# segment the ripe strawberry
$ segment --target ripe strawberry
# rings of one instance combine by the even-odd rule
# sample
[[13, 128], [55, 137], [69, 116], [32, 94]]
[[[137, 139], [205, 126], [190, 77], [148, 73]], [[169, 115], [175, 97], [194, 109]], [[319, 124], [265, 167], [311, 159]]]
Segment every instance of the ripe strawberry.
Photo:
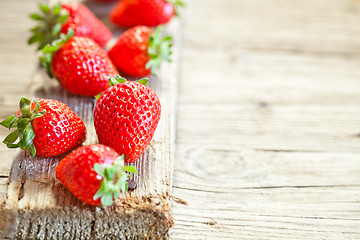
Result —
[[60, 33], [67, 33], [69, 28], [72, 28], [77, 36], [87, 37], [92, 39], [98, 43], [103, 48], [112, 37], [112, 33], [87, 7], [80, 3], [73, 2], [71, 3], [65, 3], [61, 5], [56, 5], [52, 7], [42, 4], [39, 5], [42, 15], [35, 13], [30, 15], [31, 18], [40, 22], [40, 24], [32, 29], [33, 34], [29, 41], [30, 44], [37, 42], [39, 43], [38, 49], [40, 49], [58, 38]]
[[[39, 98], [37, 99], [33, 99], [33, 102], [23, 96], [20, 101], [20, 109], [17, 116], [13, 115], [4, 120], [0, 124], [8, 128], [17, 128], [7, 136], [3, 142], [10, 148], [15, 148], [20, 147], [21, 150], [29, 149], [29, 151], [32, 157], [36, 156], [49, 157], [56, 156], [69, 151], [80, 145], [85, 141], [86, 133], [86, 129], [82, 120], [65, 104], [56, 100]], [[19, 137], [19, 140], [16, 144], [15, 142]]]
[[121, 191], [125, 193], [128, 189], [128, 185], [127, 180], [130, 176], [125, 171], [133, 173], [136, 173], [136, 169], [131, 166], [124, 166], [124, 155], [120, 156], [116, 151], [107, 146], [99, 144], [94, 144], [80, 147], [76, 149], [60, 161], [56, 169], [56, 176], [63, 184], [67, 188], [79, 199], [84, 202], [93, 205], [98, 205], [101, 203], [105, 206], [111, 206], [113, 202], [113, 198], [116, 199], [119, 197]]
[[107, 3], [117, 1], [115, 0], [94, 0], [97, 2]]
[[153, 26], [157, 26], [161, 24], [167, 23], [173, 16], [176, 12], [175, 8], [183, 5], [182, 0], [120, 0], [110, 14], [110, 20], [114, 23], [123, 27], [131, 27], [139, 25]]
[[116, 44], [108, 52], [109, 57], [114, 64], [121, 72], [131, 76], [145, 76], [151, 73], [154, 74], [160, 67], [162, 60], [170, 61], [171, 49], [171, 37], [167, 36], [162, 39], [162, 27], [158, 27], [154, 33], [150, 27], [142, 26], [136, 26], [125, 31], [119, 38]]
[[120, 154], [125, 154], [125, 162], [134, 162], [141, 156], [153, 137], [154, 133], [159, 121], [161, 112], [161, 108], [159, 100], [154, 91], [147, 86], [148, 79], [142, 79], [138, 81], [127, 81], [119, 76], [110, 79], [112, 86], [108, 89], [98, 98], [94, 112], [94, 125], [98, 137], [99, 143], [104, 144], [113, 148]]
[[67, 36], [61, 34], [61, 39], [50, 45], [45, 46], [42, 51], [45, 54], [41, 58], [42, 63], [46, 68], [49, 75], [57, 78], [62, 86], [74, 94], [86, 96], [94, 96], [105, 90], [109, 87], [108, 76], [113, 76], [119, 73], [103, 49], [91, 39], [83, 37], [72, 37], [73, 30], [69, 28], [69, 32]]

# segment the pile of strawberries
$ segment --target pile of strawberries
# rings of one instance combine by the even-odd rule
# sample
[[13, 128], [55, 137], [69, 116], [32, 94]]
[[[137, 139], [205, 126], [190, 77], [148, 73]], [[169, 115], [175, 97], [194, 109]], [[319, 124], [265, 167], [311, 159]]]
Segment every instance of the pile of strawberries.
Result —
[[152, 139], [160, 118], [161, 106], [158, 98], [154, 91], [147, 86], [148, 78], [143, 78], [137, 81], [127, 81], [123, 76], [142, 77], [155, 74], [163, 60], [170, 61], [171, 37], [163, 37], [161, 24], [165, 24], [176, 14], [176, 7], [182, 6], [181, 0], [119, 0], [109, 15], [111, 22], [123, 28], [128, 28], [107, 52], [104, 48], [112, 37], [111, 31], [82, 3], [69, 3], [51, 6], [40, 4], [41, 14], [31, 14], [31, 18], [40, 23], [31, 30], [33, 34], [29, 40], [30, 44], [36, 43], [41, 51], [40, 64], [51, 77], [55, 77], [63, 87], [73, 94], [97, 98], [94, 113], [94, 124], [99, 144], [82, 146], [86, 136], [86, 128], [82, 120], [65, 104], [54, 99], [35, 98], [31, 100], [25, 97], [21, 98], [18, 112], [4, 120], [0, 124], [14, 130], [2, 141], [10, 148], [18, 148], [29, 151], [32, 157], [51, 157], [63, 154], [62, 159], [56, 168], [56, 177], [78, 198], [87, 204], [110, 206], [119, 196], [121, 192], [127, 192], [129, 173], [136, 173], [136, 168], [124, 165], [138, 160]]

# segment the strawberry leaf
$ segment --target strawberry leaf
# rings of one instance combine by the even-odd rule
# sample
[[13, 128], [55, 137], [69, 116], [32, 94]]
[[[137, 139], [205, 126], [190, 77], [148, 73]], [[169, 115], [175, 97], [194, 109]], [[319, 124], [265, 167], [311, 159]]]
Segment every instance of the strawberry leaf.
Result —
[[32, 158], [33, 157], [36, 155], [36, 149], [33, 143], [29, 148], [29, 152]]
[[113, 86], [118, 84], [123, 83], [127, 81], [125, 78], [118, 75], [113, 76], [115, 77], [111, 77], [110, 76], [109, 81], [110, 86]]
[[27, 149], [33, 144], [33, 140], [35, 136], [34, 130], [33, 129], [30, 123], [24, 130], [22, 136], [20, 140], [20, 148], [23, 150]]
[[95, 201], [101, 197], [104, 193], [105, 191], [105, 181], [103, 181], [100, 188], [96, 193], [93, 198], [94, 201], [95, 199]]
[[11, 124], [10, 123], [15, 119], [17, 118], [13, 115], [12, 115], [8, 117], [4, 120], [0, 122], [0, 126], [1, 125], [5, 127], [10, 129], [11, 128]]
[[15, 144], [8, 143], [6, 144], [8, 148], [19, 148], [19, 143]]
[[147, 78], [143, 78], [139, 80], [137, 80], [137, 82], [142, 84], [146, 86], [148, 86], [149, 78], [145, 77]]
[[171, 44], [172, 38], [169, 36], [162, 37], [163, 26], [159, 26], [158, 28], [157, 26], [155, 33], [149, 35], [149, 40], [148, 55], [150, 56], [150, 60], [147, 63], [145, 67], [148, 69], [150, 69], [152, 74], [156, 76], [156, 71], [158, 71], [160, 67], [162, 61], [171, 61], [170, 59], [172, 43]]
[[133, 173], [134, 174], [138, 173], [137, 172], [136, 168], [133, 166], [125, 166], [124, 169], [124, 171]]
[[113, 202], [113, 194], [111, 192], [107, 192], [101, 197], [101, 201], [102, 205], [107, 206], [111, 206]]
[[105, 169], [105, 176], [108, 180], [112, 180], [114, 177], [115, 173], [115, 169], [112, 167], [108, 167], [106, 168]]
[[30, 117], [30, 114], [31, 102], [28, 98], [22, 97], [20, 101], [19, 108], [20, 106], [20, 111], [23, 117]]
[[36, 104], [35, 107], [31, 112], [32, 113], [34, 113], [38, 111], [40, 106], [39, 102], [37, 98], [33, 98], [32, 101]]
[[9, 124], [9, 129], [12, 128], [17, 127], [17, 124], [20, 118], [15, 118], [11, 120]]
[[69, 28], [67, 34], [60, 34], [60, 38], [55, 40], [50, 44], [47, 44], [44, 48], [43, 46], [42, 51], [43, 55], [39, 57], [40, 63], [40, 65], [46, 69], [46, 71], [51, 78], [53, 75], [51, 68], [51, 63], [53, 54], [59, 50], [74, 34], [74, 30], [70, 28]]
[[43, 20], [43, 16], [42, 18], [39, 14], [35, 13], [32, 13], [34, 14], [30, 14], [30, 18], [34, 19], [35, 20], [42, 21]]
[[[40, 105], [38, 100], [34, 98], [33, 101], [35, 104], [34, 110], [31, 110], [32, 100], [31, 102], [28, 98], [22, 97], [19, 104], [20, 110], [21, 115], [19, 116], [12, 115], [5, 119], [0, 124], [8, 128], [16, 127], [17, 129], [9, 134], [2, 142], [7, 145], [8, 148], [19, 148], [23, 150], [29, 149], [29, 151], [32, 157], [36, 155], [36, 150], [32, 140], [35, 138], [35, 133], [32, 126], [31, 121], [34, 119], [45, 115], [45, 111], [39, 111]], [[13, 143], [18, 139], [19, 139], [19, 143]]]
[[58, 4], [52, 7], [48, 5], [43, 4], [39, 4], [39, 9], [40, 9], [39, 13], [34, 13], [30, 15], [30, 18], [37, 21], [37, 25], [31, 29], [32, 35], [27, 42], [30, 44], [38, 43], [38, 48], [39, 50], [59, 37], [60, 31], [64, 23], [68, 20], [69, 14], [67, 10], [60, 8], [62, 7]]
[[7, 144], [11, 144], [15, 142], [18, 138], [19, 134], [19, 132], [20, 131], [16, 130], [12, 132], [3, 140], [3, 143]]
[[103, 178], [101, 185], [99, 189], [96, 193], [93, 198], [95, 201], [101, 197], [101, 203], [105, 206], [111, 206], [113, 202], [113, 199], [117, 199], [120, 195], [120, 192], [126, 192], [128, 189], [128, 184], [127, 180], [131, 176], [124, 171], [136, 173], [136, 169], [132, 166], [124, 166], [124, 155], [122, 155], [115, 160], [112, 166], [108, 166], [104, 168], [104, 167], [97, 163], [93, 165], [95, 172], [104, 177]]
[[103, 168], [100, 164], [96, 163], [94, 165], [94, 169], [96, 173], [97, 173], [101, 176], [104, 177], [105, 175], [105, 171], [104, 166]]
[[37, 118], [44, 116], [46, 113], [45, 109], [44, 111], [34, 113], [31, 117], [30, 119], [31, 121]]
[[60, 4], [59, 6], [58, 4], [54, 6], [53, 12], [54, 16], [60, 15], [59, 14], [61, 9]]
[[40, 2], [39, 7], [42, 13], [47, 14], [49, 13], [50, 9], [48, 5], [42, 4]]
[[52, 30], [52, 34], [54, 37], [58, 36], [58, 35], [60, 32], [62, 25], [61, 23], [56, 23], [58, 24], [55, 24]]
[[94, 96], [97, 101], [101, 96], [102, 96], [103, 92], [99, 93], [98, 95]]
[[19, 132], [23, 132], [23, 131], [28, 125], [30, 121], [30, 119], [28, 118], [23, 118], [19, 120], [17, 124], [17, 128]]

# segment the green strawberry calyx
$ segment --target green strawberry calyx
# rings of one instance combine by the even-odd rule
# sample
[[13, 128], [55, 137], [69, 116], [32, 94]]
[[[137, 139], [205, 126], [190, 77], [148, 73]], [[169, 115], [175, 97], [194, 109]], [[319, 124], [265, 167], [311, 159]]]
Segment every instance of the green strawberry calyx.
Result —
[[[33, 143], [33, 139], [35, 138], [35, 133], [32, 126], [31, 122], [35, 119], [41, 117], [45, 115], [46, 111], [39, 111], [40, 106], [38, 101], [35, 97], [32, 101], [27, 98], [22, 97], [19, 104], [20, 110], [21, 115], [18, 116], [12, 115], [7, 118], [0, 123], [3, 126], [9, 129], [17, 128], [9, 134], [2, 142], [7, 145], [8, 148], [18, 148], [18, 147], [22, 150], [28, 149], [33, 158], [36, 154], [36, 149]], [[33, 101], [36, 105], [32, 111], [31, 109], [31, 105]], [[17, 144], [15, 142], [18, 140]]]
[[[127, 79], [118, 75], [113, 76], [115, 77], [109, 77], [109, 81], [110, 87], [115, 86], [115, 85], [127, 82]], [[142, 84], [146, 86], [148, 86], [149, 78], [145, 77], [145, 78], [140, 79], [135, 82], [137, 82]], [[104, 92], [101, 93], [95, 96], [96, 99], [99, 99], [100, 97]]]
[[95, 201], [101, 197], [101, 202], [103, 206], [111, 206], [113, 203], [113, 199], [119, 198], [120, 192], [124, 193], [128, 191], [128, 184], [127, 180], [131, 177], [127, 172], [131, 173], [136, 174], [137, 172], [136, 168], [132, 166], [125, 166], [124, 161], [124, 155], [119, 156], [111, 166], [104, 167], [98, 163], [94, 163], [94, 168], [95, 172], [103, 178], [100, 189], [96, 193], [93, 198]]
[[149, 57], [150, 55], [150, 60], [148, 61], [146, 65], [146, 69], [150, 69], [152, 74], [156, 76], [156, 71], [159, 70], [162, 61], [164, 60], [169, 62], [171, 61], [170, 57], [172, 53], [171, 49], [172, 45], [172, 37], [168, 36], [162, 37], [163, 26], [160, 26], [156, 28], [155, 32], [149, 35], [149, 46], [147, 50]]
[[53, 55], [56, 52], [72, 37], [74, 36], [74, 30], [70, 28], [69, 28], [67, 33], [66, 35], [62, 33], [59, 38], [59, 39], [54, 40], [51, 44], [47, 44], [46, 46], [42, 48], [42, 54], [39, 58], [40, 62], [40, 65], [46, 69], [46, 71], [50, 77], [54, 77], [51, 68], [51, 63]]
[[172, 4], [174, 8], [175, 14], [177, 17], [179, 14], [179, 10], [180, 8], [185, 6], [184, 2], [181, 0], [165, 0], [169, 3]]
[[68, 11], [64, 9], [58, 4], [57, 4], [52, 7], [48, 5], [44, 4], [39, 4], [40, 13], [34, 13], [30, 14], [30, 18], [38, 22], [38, 25], [31, 29], [32, 35], [29, 39], [27, 43], [32, 44], [37, 43], [39, 51], [46, 45], [50, 43], [54, 40], [58, 38], [63, 24], [68, 20], [69, 15]]

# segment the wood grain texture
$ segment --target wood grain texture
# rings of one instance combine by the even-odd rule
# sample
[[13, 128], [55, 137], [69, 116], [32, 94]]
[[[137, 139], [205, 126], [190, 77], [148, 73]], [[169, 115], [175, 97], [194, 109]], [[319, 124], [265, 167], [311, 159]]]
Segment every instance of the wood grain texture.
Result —
[[360, 165], [360, 125], [360, 72], [358, 67], [360, 62], [360, 37], [359, 19], [360, 0], [328, 1], [322, 0], [216, 1], [189, 1], [184, 16], [182, 67], [180, 84], [174, 183], [174, 194], [188, 201], [188, 206], [174, 204], [173, 209], [175, 225], [171, 232], [171, 239], [360, 239]]
[[[181, 64], [178, 105], [176, 149], [173, 194], [187, 201], [188, 207], [174, 202], [172, 209], [175, 225], [170, 231], [170, 239], [334, 239], [360, 239], [360, 168], [359, 106], [360, 100], [360, 27], [360, 0], [354, 0], [251, 0], [188, 0], [183, 14]], [[5, 86], [0, 89], [0, 114], [7, 115], [16, 107], [18, 98], [24, 91], [21, 85], [30, 77], [33, 67], [20, 60], [32, 58], [32, 50], [24, 46], [23, 32], [30, 27], [27, 17], [20, 15], [35, 7], [30, 0], [5, 0], [1, 3], [8, 8], [0, 8], [2, 21], [0, 38], [2, 39], [0, 60], [4, 65], [0, 65], [0, 77], [1, 83], [14, 82], [19, 86]], [[6, 182], [6, 178], [0, 178], [0, 199]], [[8, 158], [4, 159], [0, 169], [9, 168]], [[20, 7], [15, 16], [5, 9]], [[9, 53], [12, 46], [19, 48], [19, 52]], [[25, 71], [17, 71], [19, 64]], [[6, 21], [9, 14], [13, 21]], [[12, 42], [8, 37], [16, 38]]]
[[[137, 183], [137, 188], [133, 191], [121, 195], [112, 207], [108, 208], [96, 207], [85, 205], [73, 196], [55, 177], [55, 167], [64, 155], [52, 158], [31, 158], [27, 152], [18, 152], [11, 168], [6, 194], [4, 194], [4, 181], [0, 182], [0, 188], [4, 201], [0, 209], [0, 226], [1, 232], [0, 236], [6, 239], [167, 239], [169, 229], [174, 225], [170, 207], [172, 196], [173, 154], [175, 135], [175, 127], [174, 123], [177, 80], [177, 49], [179, 38], [179, 20], [173, 20], [166, 28], [166, 33], [174, 37], [173, 62], [164, 64], [158, 76], [150, 78], [150, 85], [158, 95], [162, 106], [162, 115], [153, 139], [140, 159], [132, 164], [137, 168], [138, 174], [132, 177]], [[75, 96], [60, 87], [55, 80], [49, 79], [40, 68], [32, 76], [32, 81], [30, 89], [35, 91], [27, 95], [45, 98], [53, 98], [61, 101], [68, 105], [85, 123], [87, 130], [87, 139], [85, 144], [98, 143], [93, 123], [94, 99]], [[6, 176], [4, 169], [8, 168], [9, 161], [4, 161], [0, 175]], [[116, 36], [120, 35], [120, 29], [114, 29]], [[94, 2], [90, 7], [97, 7]]]

